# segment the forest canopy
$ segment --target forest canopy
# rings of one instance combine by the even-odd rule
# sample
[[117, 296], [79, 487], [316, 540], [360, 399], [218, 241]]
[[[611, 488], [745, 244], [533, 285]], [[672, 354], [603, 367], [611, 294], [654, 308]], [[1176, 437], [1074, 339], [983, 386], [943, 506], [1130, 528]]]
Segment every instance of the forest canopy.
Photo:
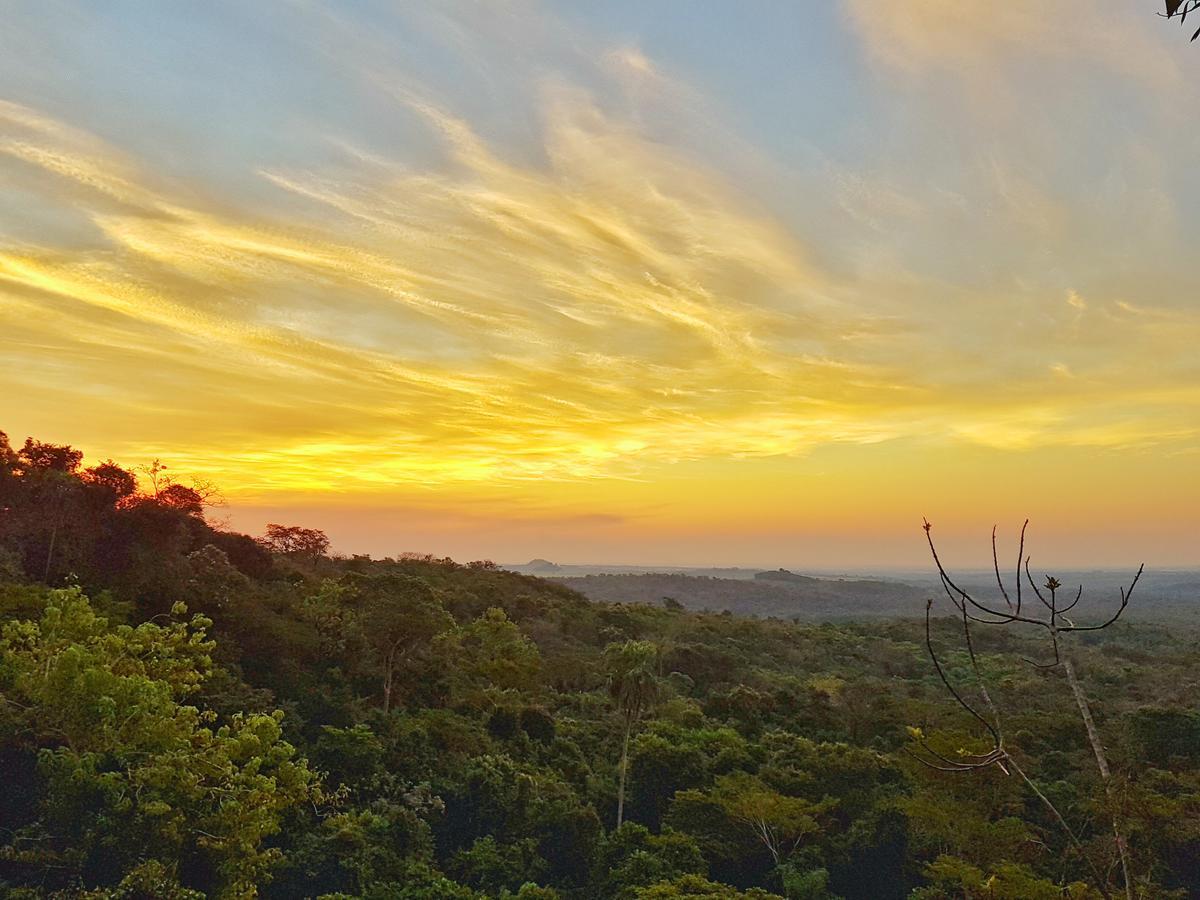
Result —
[[1121, 822], [1137, 897], [1200, 895], [1200, 718], [1195, 709], [1195, 633], [1145, 624], [1064, 636], [1107, 749], [1112, 785], [1103, 785], [1068, 687], [1057, 672], [1021, 660], [1045, 657], [1043, 640], [1015, 629], [975, 629], [969, 653], [955, 606], [937, 607], [927, 633], [947, 680], [972, 696], [981, 674], [1015, 741], [1009, 751], [1044, 799], [1002, 766], [963, 775], [922, 764], [923, 747], [947, 759], [975, 758], [987, 750], [987, 733], [951, 699], [931, 662], [921, 618], [834, 626], [687, 611], [678, 604], [592, 602], [564, 586], [476, 562], [400, 553], [388, 559], [332, 555], [325, 535], [308, 525], [272, 524], [257, 538], [207, 522], [208, 487], [107, 462], [85, 467], [80, 450], [30, 439], [17, 448], [0, 435], [0, 763], [6, 791], [0, 810], [0, 893], [10, 897], [643, 898], [1088, 898], [1123, 894], [1111, 822]]

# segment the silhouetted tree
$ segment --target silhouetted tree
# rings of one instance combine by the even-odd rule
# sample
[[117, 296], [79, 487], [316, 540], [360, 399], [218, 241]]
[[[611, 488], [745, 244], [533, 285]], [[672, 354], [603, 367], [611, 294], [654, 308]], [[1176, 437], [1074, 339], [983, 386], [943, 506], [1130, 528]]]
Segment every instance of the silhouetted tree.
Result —
[[145, 466], [139, 467], [139, 471], [145, 474], [151, 485], [150, 496], [157, 498], [161, 490], [172, 483], [170, 477], [164, 474], [169, 468], [156, 457], [151, 463]]
[[169, 485], [158, 493], [157, 499], [160, 504], [192, 516], [203, 516], [204, 506], [204, 500], [196, 490], [177, 483]]
[[273, 552], [285, 555], [313, 558], [320, 557], [326, 553], [330, 543], [328, 538], [323, 531], [295, 526], [286, 526], [272, 523], [267, 525], [265, 535], [262, 540], [265, 546]]
[[67, 445], [56, 445], [38, 441], [28, 437], [19, 453], [17, 463], [19, 471], [25, 474], [37, 471], [54, 471], [66, 474], [72, 474], [76, 472], [81, 462], [83, 453]]
[[136, 475], [116, 464], [111, 459], [85, 470], [84, 481], [106, 494], [108, 501], [114, 506], [135, 495], [138, 487]]
[[[1200, 0], [1165, 0], [1166, 18], [1170, 19], [1177, 18], [1181, 25], [1185, 24], [1188, 15], [1200, 9]], [[1197, 28], [1189, 40], [1194, 41], [1200, 36], [1200, 28]]]

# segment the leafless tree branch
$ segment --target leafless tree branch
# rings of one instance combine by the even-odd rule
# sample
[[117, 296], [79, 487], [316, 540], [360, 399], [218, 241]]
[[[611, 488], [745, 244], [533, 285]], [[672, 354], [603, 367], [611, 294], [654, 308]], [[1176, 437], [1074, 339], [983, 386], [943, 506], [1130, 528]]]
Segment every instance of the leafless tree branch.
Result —
[[[914, 732], [922, 754], [906, 751], [931, 769], [947, 772], [973, 772], [995, 765], [1007, 774], [1014, 770], [1048, 809], [1076, 847], [1083, 850], [1078, 837], [1055, 806], [1022, 769], [1004, 745], [1002, 719], [982, 677], [971, 634], [971, 623], [990, 625], [1024, 624], [1045, 630], [1053, 651], [1053, 661], [1046, 663], [1024, 660], [1039, 669], [1063, 668], [1081, 714], [1109, 798], [1114, 794], [1105, 752], [1090, 711], [1090, 707], [1068, 656], [1063, 651], [1059, 637], [1064, 633], [1098, 631], [1112, 626], [1123, 614], [1145, 568], [1140, 564], [1128, 587], [1120, 587], [1120, 605], [1109, 618], [1097, 624], [1078, 625], [1067, 616], [1082, 600], [1083, 586], [1079, 585], [1075, 597], [1060, 609], [1058, 593], [1063, 584], [1049, 575], [1040, 586], [1031, 573], [1030, 557], [1024, 553], [1027, 520], [1022, 524], [1015, 575], [1015, 590], [1011, 596], [1000, 571], [995, 526], [992, 533], [993, 568], [997, 585], [1008, 610], [978, 599], [955, 582], [944, 567], [933, 540], [931, 523], [924, 519], [923, 527], [943, 590], [961, 618], [964, 640], [974, 675], [991, 721], [964, 699], [948, 677], [933, 646], [931, 630], [932, 600], [927, 601], [925, 621], [926, 647], [940, 681], [959, 706], [987, 729], [993, 747], [983, 754], [964, 754], [957, 761], [935, 751], [919, 731]], [[1127, 842], [1121, 830], [1119, 819], [1114, 813], [1112, 826], [1127, 899], [1132, 900], [1132, 881], [1129, 872]], [[1022, 576], [1046, 612], [1042, 617], [1027, 613], [1022, 609]], [[1097, 885], [1106, 898], [1108, 877], [1103, 878], [1086, 852], [1084, 857], [1097, 879]], [[1186, 0], [1192, 9], [1200, 8], [1200, 0]]]

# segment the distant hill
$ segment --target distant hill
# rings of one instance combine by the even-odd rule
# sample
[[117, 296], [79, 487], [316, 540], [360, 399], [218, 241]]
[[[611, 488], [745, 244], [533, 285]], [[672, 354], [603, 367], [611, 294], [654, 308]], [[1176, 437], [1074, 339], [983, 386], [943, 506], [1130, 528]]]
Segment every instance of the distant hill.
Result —
[[809, 576], [800, 575], [786, 569], [780, 568], [781, 569], [759, 572], [753, 576], [754, 580], [814, 584], [818, 583], [819, 579]]
[[[812, 621], [846, 621], [861, 617], [922, 616], [924, 599], [934, 597], [937, 611], [950, 609], [941, 585], [929, 570], [870, 570], [857, 573], [826, 571], [804, 574], [785, 568], [702, 568], [659, 566], [558, 564], [537, 558], [528, 563], [503, 566], [507, 570], [548, 579], [568, 586], [597, 601], [661, 604], [666, 596], [691, 609]], [[1200, 571], [1194, 568], [1151, 568], [1143, 574], [1125, 618], [1132, 620], [1193, 625], [1200, 622]], [[1128, 584], [1136, 565], [1113, 569], [1058, 569], [1052, 571], [1065, 585], [1085, 585], [1084, 598], [1076, 612], [1082, 615], [1078, 622], [1103, 622], [1119, 605], [1119, 589]], [[981, 600], [999, 602], [992, 570], [964, 569], [953, 572], [956, 582]]]
[[674, 600], [687, 609], [720, 612], [727, 610], [735, 615], [767, 617], [804, 621], [828, 621], [921, 615], [928, 592], [921, 588], [894, 581], [821, 579], [780, 570], [776, 572], [760, 572], [750, 579], [701, 577], [672, 573], [604, 574], [577, 577], [556, 577], [551, 579], [575, 590], [596, 601], [662, 605], [666, 599]]
[[[1127, 621], [1175, 623], [1193, 626], [1200, 621], [1200, 574], [1194, 569], [1165, 569], [1147, 569], [1138, 582], [1128, 609], [1123, 617]], [[1061, 582], [1072, 587], [1083, 585], [1083, 599], [1072, 615], [1077, 624], [1098, 623], [1108, 618], [1119, 606], [1121, 589], [1128, 586], [1136, 566], [1121, 569], [1089, 570], [1060, 569], [1051, 571]], [[956, 583], [974, 596], [987, 602], [999, 603], [993, 572], [967, 570], [954, 573]], [[947, 608], [948, 602], [939, 584], [932, 578], [914, 579], [912, 583], [937, 600], [939, 608]]]
[[549, 572], [558, 577], [579, 577], [604, 574], [681, 574], [701, 577], [705, 576], [732, 579], [751, 580], [760, 569], [754, 568], [728, 567], [707, 567], [703, 568], [682, 566], [611, 564], [557, 564], [538, 557], [526, 563], [505, 563], [500, 568], [526, 575], [544, 575]]

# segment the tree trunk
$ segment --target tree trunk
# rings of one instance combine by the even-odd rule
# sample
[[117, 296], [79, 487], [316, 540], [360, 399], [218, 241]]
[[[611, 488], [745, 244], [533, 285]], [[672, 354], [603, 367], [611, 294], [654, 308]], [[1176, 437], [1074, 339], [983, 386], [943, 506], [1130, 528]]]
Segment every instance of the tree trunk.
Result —
[[781, 864], [781, 856], [776, 842], [773, 838], [770, 828], [766, 825], [765, 820], [753, 820], [753, 825], [759, 836], [771, 855], [776, 868]]
[[58, 503], [53, 514], [51, 534], [48, 546], [44, 570], [43, 581], [48, 584], [52, 567], [52, 561], [58, 533], [65, 519], [65, 502], [60, 488], [58, 494]]
[[1087, 854], [1080, 840], [1052, 801], [1045, 795], [1011, 755], [1006, 755], [1005, 763], [1017, 773], [1031, 790], [1044, 804], [1067, 835], [1082, 857], [1087, 863], [1096, 879], [1097, 886], [1103, 896], [1107, 900], [1110, 896], [1106, 883], [1106, 879], [1101, 874]]
[[49, 582], [53, 554], [55, 546], [57, 533], [59, 526], [57, 518], [53, 524], [47, 552], [43, 581], [47, 583]]
[[384, 660], [383, 697], [383, 705], [382, 709], [385, 714], [390, 711], [391, 699], [394, 683], [394, 674], [398, 664], [407, 658], [407, 651], [403, 649], [403, 641], [398, 641], [389, 648]]
[[1064, 653], [1062, 657], [1062, 663], [1072, 692], [1081, 714], [1089, 742], [1093, 750], [1109, 802], [1114, 805], [1112, 825], [1122, 869], [1127, 900], [1134, 900], [1129, 870], [1127, 844], [1120, 828], [1115, 806], [1115, 799], [1111, 781], [1111, 775], [1104, 748], [1092, 716], [1089, 703], [1076, 675], [1074, 668], [1068, 656]]
[[384, 662], [383, 695], [383, 713], [386, 715], [390, 710], [390, 704], [393, 685], [393, 675], [395, 663], [395, 647], [387, 655]]
[[618, 805], [616, 823], [616, 828], [620, 827], [623, 821], [623, 811], [628, 763], [628, 752], [632, 723], [627, 723], [624, 735], [619, 770]]

